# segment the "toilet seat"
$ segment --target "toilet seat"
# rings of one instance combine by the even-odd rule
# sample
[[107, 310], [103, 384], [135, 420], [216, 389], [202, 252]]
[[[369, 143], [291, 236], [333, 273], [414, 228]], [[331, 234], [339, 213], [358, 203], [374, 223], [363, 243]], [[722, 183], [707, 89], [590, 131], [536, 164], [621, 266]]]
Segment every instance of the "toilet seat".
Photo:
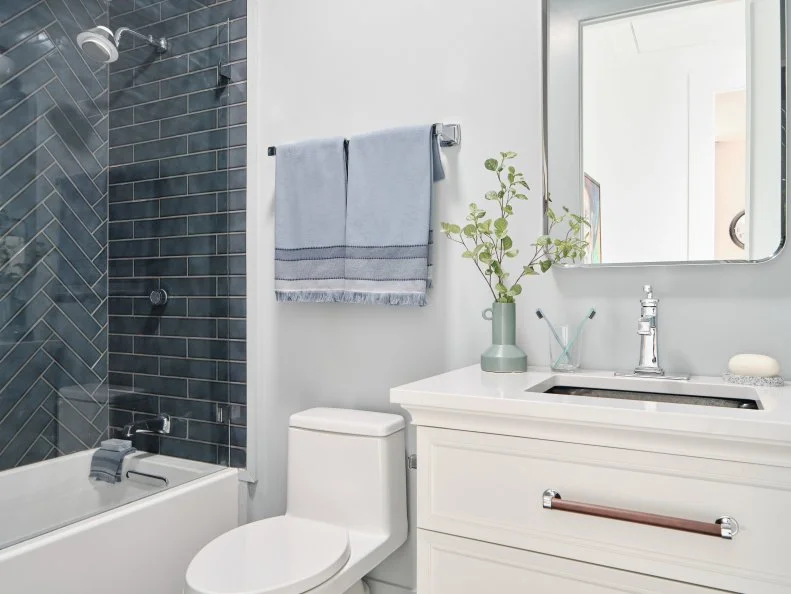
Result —
[[337, 573], [349, 559], [350, 549], [348, 532], [342, 528], [324, 523], [290, 516], [280, 516], [247, 524], [223, 534], [204, 547], [194, 558], [187, 569], [185, 594], [301, 594], [321, 584]]

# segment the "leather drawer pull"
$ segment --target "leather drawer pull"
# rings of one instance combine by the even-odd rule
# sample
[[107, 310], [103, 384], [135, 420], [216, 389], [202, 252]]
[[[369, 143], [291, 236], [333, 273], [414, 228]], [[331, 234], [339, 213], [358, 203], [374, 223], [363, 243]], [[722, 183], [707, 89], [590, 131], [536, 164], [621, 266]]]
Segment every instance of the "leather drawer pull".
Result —
[[543, 494], [543, 508], [570, 512], [654, 526], [730, 539], [738, 533], [739, 526], [734, 518], [727, 516], [722, 516], [712, 523], [647, 513], [577, 502], [562, 500], [559, 493], [548, 488]]

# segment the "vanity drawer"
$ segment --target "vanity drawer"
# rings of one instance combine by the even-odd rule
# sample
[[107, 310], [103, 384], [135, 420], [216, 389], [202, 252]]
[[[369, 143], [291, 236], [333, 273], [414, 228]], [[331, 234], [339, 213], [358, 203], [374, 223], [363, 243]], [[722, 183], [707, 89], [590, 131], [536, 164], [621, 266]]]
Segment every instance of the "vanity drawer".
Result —
[[701, 594], [722, 592], [692, 585], [570, 560], [423, 530], [418, 531], [418, 593], [423, 594], [478, 594], [485, 593], [508, 594], [540, 593], [609, 594], [613, 592], [649, 594]]
[[[418, 524], [421, 528], [720, 589], [754, 594], [791, 591], [791, 566], [787, 554], [791, 532], [791, 469], [594, 446], [420, 427], [418, 433]], [[732, 540], [628, 521], [543, 508], [543, 494], [548, 488], [561, 494], [562, 500], [696, 521], [718, 530], [714, 520], [725, 515], [735, 518], [740, 527]]]

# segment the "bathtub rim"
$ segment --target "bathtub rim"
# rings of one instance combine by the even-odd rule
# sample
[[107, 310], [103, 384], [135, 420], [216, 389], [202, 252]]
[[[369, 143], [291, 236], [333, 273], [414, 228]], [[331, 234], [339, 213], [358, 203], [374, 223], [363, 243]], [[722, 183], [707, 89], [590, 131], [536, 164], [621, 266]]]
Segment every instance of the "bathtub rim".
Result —
[[0, 562], [25, 554], [32, 550], [66, 538], [71, 534], [88, 530], [112, 520], [113, 517], [122, 517], [153, 506], [162, 501], [171, 499], [198, 489], [206, 485], [232, 479], [239, 481], [239, 469], [233, 468], [221, 468], [215, 472], [192, 480], [182, 484], [108, 510], [14, 544], [0, 550]]

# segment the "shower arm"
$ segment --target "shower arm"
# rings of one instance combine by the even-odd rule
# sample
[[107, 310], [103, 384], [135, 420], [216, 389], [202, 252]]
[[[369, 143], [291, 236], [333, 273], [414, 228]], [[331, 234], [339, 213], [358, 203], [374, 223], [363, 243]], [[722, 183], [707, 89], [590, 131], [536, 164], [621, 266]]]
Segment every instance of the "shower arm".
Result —
[[133, 30], [127, 27], [122, 27], [117, 29], [114, 35], [115, 44], [118, 48], [121, 39], [124, 34], [128, 34], [153, 46], [161, 53], [168, 51], [168, 43], [167, 39], [163, 37], [156, 40], [152, 35], [144, 35]]

